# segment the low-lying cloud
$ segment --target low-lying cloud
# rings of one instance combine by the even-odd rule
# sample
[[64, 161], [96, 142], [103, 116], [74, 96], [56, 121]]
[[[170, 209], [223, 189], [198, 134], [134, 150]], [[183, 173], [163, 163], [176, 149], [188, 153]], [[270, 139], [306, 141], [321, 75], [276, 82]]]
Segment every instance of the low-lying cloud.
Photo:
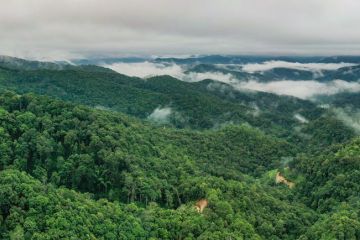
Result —
[[[186, 66], [181, 66], [176, 64], [162, 63], [155, 63], [147, 61], [139, 63], [117, 63], [105, 66], [123, 74], [144, 78], [160, 75], [169, 75], [183, 81], [192, 82], [197, 82], [206, 79], [210, 79], [231, 85], [236, 89], [241, 91], [248, 90], [267, 92], [282, 95], [288, 95], [304, 99], [310, 99], [319, 95], [331, 95], [343, 92], [360, 92], [360, 82], [349, 82], [341, 80], [336, 80], [325, 82], [321, 82], [313, 80], [278, 80], [270, 82], [261, 82], [254, 80], [240, 80], [230, 73], [214, 72], [186, 72]], [[353, 65], [348, 63], [310, 63], [306, 64], [285, 62], [281, 61], [271, 61], [260, 64], [246, 64], [248, 71], [259, 71], [281, 66], [283, 67], [311, 70], [315, 71], [335, 69], [346, 66]], [[158, 112], [153, 113], [157, 114], [162, 111]]]
[[169, 118], [172, 112], [172, 109], [170, 107], [166, 107], [162, 108], [161, 107], [157, 107], [148, 117], [149, 120], [159, 123], [165, 123], [169, 122]]
[[245, 82], [240, 82], [233, 86], [240, 90], [244, 90], [245, 89], [272, 93], [280, 95], [288, 95], [296, 97], [303, 99], [308, 99], [314, 97], [318, 95], [331, 95], [343, 92], [360, 92], [360, 82], [349, 82], [341, 80], [335, 80], [328, 82], [308, 81], [292, 81], [288, 80], [280, 81], [276, 81], [264, 83], [252, 80]]
[[280, 61], [276, 61], [272, 60], [274, 61], [268, 61], [261, 63], [256, 63], [246, 64], [242, 66], [242, 70], [250, 73], [267, 71], [276, 68], [286, 68], [299, 70], [303, 70], [317, 72], [323, 70], [336, 70], [343, 67], [355, 66], [357, 64], [345, 63], [304, 63], [294, 62]]
[[146, 62], [134, 63], [117, 63], [109, 65], [104, 65], [102, 66], [107, 67], [117, 72], [130, 76], [145, 78], [162, 75], [169, 75], [184, 81], [193, 82], [200, 81], [206, 79], [210, 79], [228, 83], [234, 83], [238, 80], [231, 74], [226, 74], [219, 72], [193, 72], [185, 73], [186, 69], [181, 66], [176, 64], [162, 63], [156, 63], [145, 61]]
[[303, 123], [308, 123], [308, 120], [303, 116], [297, 113], [298, 114], [294, 114], [294, 118], [300, 122]]
[[206, 79], [210, 79], [215, 80], [226, 83], [230, 84], [234, 84], [239, 81], [231, 74], [230, 73], [226, 74], [219, 72], [203, 72], [199, 73], [195, 72], [191, 72], [187, 74], [185, 74], [182, 78], [182, 80], [191, 82], [195, 82], [200, 81]]
[[104, 65], [104, 67], [107, 67], [113, 70], [126, 75], [144, 78], [160, 75], [169, 75], [177, 78], [181, 78], [183, 75], [183, 70], [180, 65], [172, 64], [168, 64], [156, 63], [145, 61], [146, 62], [134, 63], [117, 63], [109, 65]]
[[346, 109], [336, 108], [333, 110], [338, 118], [344, 122], [347, 126], [352, 128], [353, 129], [359, 134], [360, 134], [360, 111], [358, 110]]

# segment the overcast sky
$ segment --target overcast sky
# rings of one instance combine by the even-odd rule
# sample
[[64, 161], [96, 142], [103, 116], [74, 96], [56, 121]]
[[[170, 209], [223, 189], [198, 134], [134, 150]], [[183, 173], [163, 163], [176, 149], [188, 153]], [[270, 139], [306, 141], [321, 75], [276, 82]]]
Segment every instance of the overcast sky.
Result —
[[343, 54], [360, 55], [360, 0], [355, 0], [0, 0], [0, 54], [41, 59], [61, 59], [99, 55], [162, 55], [195, 54], [285, 54], [328, 55]]

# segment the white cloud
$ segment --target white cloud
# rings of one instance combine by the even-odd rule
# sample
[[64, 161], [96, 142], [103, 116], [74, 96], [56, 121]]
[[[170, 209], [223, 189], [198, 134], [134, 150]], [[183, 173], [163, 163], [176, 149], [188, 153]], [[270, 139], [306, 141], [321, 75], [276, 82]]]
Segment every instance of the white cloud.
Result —
[[[195, 72], [185, 73], [185, 68], [176, 64], [170, 64], [146, 62], [140, 63], [117, 63], [106, 66], [118, 72], [123, 74], [145, 78], [150, 76], [163, 75], [169, 75], [184, 81], [193, 82], [197, 82], [206, 79], [210, 79], [229, 84], [230, 85], [239, 90], [251, 90], [268, 92], [280, 95], [288, 95], [304, 99], [308, 99], [320, 95], [330, 95], [342, 92], [360, 92], [360, 82], [349, 82], [341, 80], [335, 80], [327, 82], [319, 82], [314, 80], [308, 81], [299, 81], [287, 80], [267, 82], [259, 82], [255, 80], [241, 81], [231, 74], [226, 74], [219, 72], [207, 72], [199, 73]], [[308, 64], [299, 64], [304, 68], [315, 70], [316, 69], [335, 69], [345, 65], [345, 63], [341, 64], [323, 64], [312, 63]]]
[[251, 111], [251, 114], [255, 117], [259, 116], [261, 112], [260, 108], [259, 108], [255, 102], [251, 104], [250, 103], [250, 107], [254, 108], [253, 109], [253, 111]]
[[294, 115], [294, 118], [298, 120], [299, 122], [304, 123], [308, 123], [308, 120], [303, 116], [297, 113], [297, 114]]
[[345, 63], [301, 63], [297, 62], [275, 61], [265, 61], [267, 62], [259, 63], [255, 63], [247, 64], [243, 65], [242, 70], [250, 73], [270, 70], [276, 68], [286, 68], [300, 70], [304, 70], [318, 72], [322, 70], [334, 70], [338, 69], [342, 67], [354, 66], [357, 64]]
[[104, 65], [104, 67], [107, 67], [122, 74], [144, 78], [155, 76], [164, 75], [169, 75], [184, 81], [193, 82], [202, 81], [200, 80], [209, 79], [216, 80], [222, 82], [231, 84], [235, 84], [238, 80], [231, 74], [226, 74], [219, 72], [209, 72], [199, 73], [195, 72], [185, 73], [185, 69], [181, 66], [176, 64], [152, 63], [154, 62], [144, 61], [146, 62], [134, 63], [117, 63], [109, 65]]
[[348, 126], [352, 128], [358, 133], [360, 133], [360, 111], [358, 110], [345, 109], [335, 108], [334, 111], [335, 112], [337, 117], [341, 120]]
[[169, 75], [178, 78], [182, 78], [183, 74], [183, 70], [180, 66], [175, 64], [167, 65], [159, 63], [154, 63], [146, 61], [145, 62], [135, 63], [117, 63], [109, 65], [105, 65], [104, 67], [107, 67], [113, 70], [126, 75], [130, 76], [134, 76], [138, 77], [145, 78], [152, 76], [163, 75]]
[[284, 81], [276, 81], [264, 83], [252, 80], [245, 82], [240, 82], [234, 85], [237, 89], [242, 90], [246, 89], [251, 90], [267, 92], [273, 93], [281, 95], [288, 95], [293, 96], [304, 99], [308, 99], [314, 97], [318, 95], [329, 95], [336, 94], [342, 92], [360, 92], [360, 82], [348, 82], [341, 80], [335, 80], [328, 82], [324, 83], [316, 81], [292, 81], [288, 80]]
[[226, 74], [219, 72], [206, 72], [200, 73], [194, 72], [190, 72], [190, 73], [183, 76], [182, 79], [182, 80], [191, 82], [195, 82], [207, 79], [217, 80], [218, 81], [230, 84], [239, 81], [231, 74]]
[[165, 123], [169, 121], [169, 118], [172, 112], [172, 109], [170, 107], [166, 107], [162, 108], [161, 107], [157, 107], [148, 117], [148, 119], [153, 121], [161, 123]]

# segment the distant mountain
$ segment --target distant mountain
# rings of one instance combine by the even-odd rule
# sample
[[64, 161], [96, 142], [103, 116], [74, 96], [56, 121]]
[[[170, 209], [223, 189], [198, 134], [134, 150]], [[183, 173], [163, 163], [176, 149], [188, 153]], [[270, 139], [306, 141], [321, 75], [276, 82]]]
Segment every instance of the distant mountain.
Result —
[[71, 62], [75, 64], [84, 64], [89, 65], [96, 64], [112, 64], [117, 62], [130, 63], [148, 61], [161, 63], [168, 62], [166, 63], [187, 64], [237, 64], [258, 63], [262, 63], [268, 61], [284, 61], [288, 62], [309, 63], [349, 63], [360, 64], [360, 56], [331, 56], [327, 57], [319, 56], [280, 56], [258, 55], [196, 55], [198, 56], [180, 57], [155, 57], [157, 58], [149, 57], [96, 57], [80, 59], [71, 59]]
[[82, 59], [72, 59], [71, 62], [75, 64], [96, 64], [94, 65], [103, 64], [111, 64], [119, 62], [126, 63], [133, 63], [147, 61], [158, 63], [172, 63], [184, 65], [189, 64], [239, 64], [258, 63], [262, 63], [268, 61], [284, 61], [288, 62], [309, 63], [360, 63], [360, 56], [334, 56], [330, 57], [314, 56], [273, 56], [251, 55], [198, 55], [200, 56], [180, 57], [159, 57], [155, 58], [149, 57], [103, 57], [95, 58], [97, 57]]
[[[118, 63], [130, 64], [135, 63], [149, 62], [155, 64], [159, 64], [164, 67], [168, 67], [175, 64], [180, 65], [185, 71], [185, 73], [205, 73], [210, 72], [215, 73], [230, 74], [240, 81], [245, 80], [256, 80], [262, 82], [267, 82], [279, 80], [307, 80], [330, 81], [336, 79], [340, 79], [346, 81], [358, 81], [360, 78], [359, 67], [360, 69], [360, 57], [356, 56], [345, 56], [323, 57], [317, 56], [313, 57], [301, 56], [261, 56], [211, 55], [202, 55], [183, 58], [170, 57], [154, 58], [130, 57], [108, 58], [102, 58], [82, 59], [72, 60], [71, 62], [77, 65], [91, 65], [106, 66]], [[252, 64], [259, 65], [261, 70], [262, 64], [270, 66], [262, 70], [252, 71], [248, 71], [242, 68], [247, 64]], [[321, 64], [339, 64], [338, 68], [335, 66], [327, 67]], [[345, 66], [352, 64], [356, 66]]]
[[57, 71], [64, 70], [79, 70], [90, 71], [95, 72], [93, 71], [106, 72], [113, 72], [113, 71], [107, 68], [103, 68], [95, 65], [89, 65], [83, 64], [78, 66], [63, 62], [50, 62], [34, 61], [17, 58], [8, 56], [1, 56], [0, 54], [0, 67], [5, 69], [18, 70], [24, 70], [28, 71], [33, 70], [53, 70]]
[[339, 79], [347, 81], [359, 81], [360, 79], [360, 65], [356, 65], [356, 66], [343, 67], [343, 68], [338, 69], [335, 71], [327, 71], [322, 74], [318, 79], [324, 81]]
[[297, 56], [299, 57], [283, 56], [264, 56], [258, 55], [260, 56], [252, 55], [254, 56], [240, 55], [241, 56], [233, 55], [205, 55], [207, 56], [202, 56], [186, 58], [158, 58], [153, 61], [158, 62], [170, 62], [178, 64], [194, 64], [198, 63], [209, 64], [236, 64], [257, 63], [261, 63], [267, 61], [281, 61], [298, 62], [302, 63], [311, 62], [318, 62], [323, 58], [319, 57], [305, 57]]
[[55, 70], [59, 70], [63, 69], [65, 65], [51, 62], [31, 61], [13, 57], [7, 56], [1, 56], [0, 54], [0, 66], [2, 67], [14, 69], [25, 70], [35, 70], [44, 69]]
[[199, 64], [189, 68], [186, 73], [196, 72], [194, 73], [205, 73], [210, 72], [214, 73], [231, 74], [235, 78], [240, 81], [257, 80], [255, 81], [266, 82], [281, 80], [313, 80], [316, 76], [315, 72], [310, 71], [302, 70], [287, 68], [275, 68], [268, 70], [260, 72], [256, 72], [252, 73], [245, 71], [244, 72], [240, 66], [223, 66], [207, 64]]
[[341, 62], [353, 63], [360, 64], [360, 56], [334, 56], [330, 57], [326, 57], [322, 58], [317, 62], [326, 63], [343, 63]]
[[334, 80], [338, 79], [351, 82], [360, 80], [360, 65], [345, 67], [340, 68], [335, 70], [312, 70], [298, 69], [282, 67], [276, 67], [268, 70], [253, 72], [244, 71], [241, 66], [223, 65], [202, 64], [198, 64], [190, 67], [186, 71], [186, 73], [207, 73], [209, 72], [214, 73], [231, 74], [236, 80], [242, 81], [255, 80], [261, 82], [267, 82], [285, 80], [316, 80], [322, 82]]
[[134, 57], [119, 57], [115, 58], [98, 58], [78, 59], [73, 59], [70, 61], [74, 64], [79, 65], [108, 65], [116, 63], [135, 63], [147, 61], [151, 60], [150, 58]]

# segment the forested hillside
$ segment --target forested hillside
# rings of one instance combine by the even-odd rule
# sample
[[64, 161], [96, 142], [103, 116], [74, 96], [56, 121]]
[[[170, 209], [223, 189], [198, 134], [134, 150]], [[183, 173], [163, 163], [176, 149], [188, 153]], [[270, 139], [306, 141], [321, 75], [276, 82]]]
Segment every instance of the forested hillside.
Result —
[[[229, 124], [248, 124], [274, 136], [284, 138], [293, 143], [299, 145], [305, 144], [308, 137], [307, 132], [311, 132], [316, 124], [325, 126], [313, 142], [312, 147], [317, 148], [321, 141], [330, 141], [327, 135], [334, 135], [335, 128], [343, 130], [345, 135], [331, 141], [340, 142], [345, 139], [352, 137], [351, 129], [338, 120], [332, 111], [320, 108], [312, 102], [288, 96], [281, 96], [269, 93], [249, 91], [239, 91], [227, 84], [211, 80], [206, 80], [193, 83], [181, 81], [169, 76], [161, 76], [145, 79], [125, 76], [109, 69], [95, 66], [82, 66], [60, 65], [59, 69], [46, 68], [47, 65], [25, 61], [23, 69], [17, 64], [4, 64], [0, 69], [0, 89], [12, 90], [21, 94], [30, 92], [59, 98], [65, 100], [98, 108], [112, 110], [121, 112], [144, 119], [149, 118], [156, 122], [165, 123], [178, 128], [205, 129], [217, 128]], [[167, 115], [151, 118], [152, 114], [167, 108]]]
[[[360, 239], [360, 140], [355, 126], [339, 116], [339, 111], [357, 111], [356, 93], [343, 93], [318, 100], [332, 107], [322, 107], [313, 102], [292, 97], [262, 92], [240, 91], [227, 84], [211, 80], [189, 83], [165, 75], [144, 79], [126, 76], [103, 67], [34, 62], [17, 59], [4, 59], [0, 72], [0, 239], [220, 239], [299, 239], [303, 240], [332, 239]], [[207, 203], [202, 213], [195, 207], [200, 201]]]
[[[359, 140], [332, 148], [322, 156], [314, 157], [283, 140], [274, 138], [248, 126], [228, 126], [224, 128], [200, 132], [160, 127], [117, 113], [89, 108], [33, 95], [17, 95], [8, 91], [0, 97], [1, 139], [1, 196], [0, 201], [2, 238], [49, 239], [77, 238], [84, 239], [137, 239], [141, 238], [172, 239], [270, 239], [296, 239], [301, 236], [305, 239], [342, 239], [355, 239], [359, 237], [358, 185], [359, 159]], [[280, 170], [296, 184], [292, 190], [283, 185], [276, 185], [274, 179], [276, 169]], [[209, 205], [203, 213], [197, 213], [194, 207], [196, 201], [202, 198], [208, 199]], [[296, 157], [292, 163], [286, 163], [291, 157]], [[71, 189], [88, 194], [82, 194], [66, 189]], [[329, 227], [338, 222], [336, 228]]]

